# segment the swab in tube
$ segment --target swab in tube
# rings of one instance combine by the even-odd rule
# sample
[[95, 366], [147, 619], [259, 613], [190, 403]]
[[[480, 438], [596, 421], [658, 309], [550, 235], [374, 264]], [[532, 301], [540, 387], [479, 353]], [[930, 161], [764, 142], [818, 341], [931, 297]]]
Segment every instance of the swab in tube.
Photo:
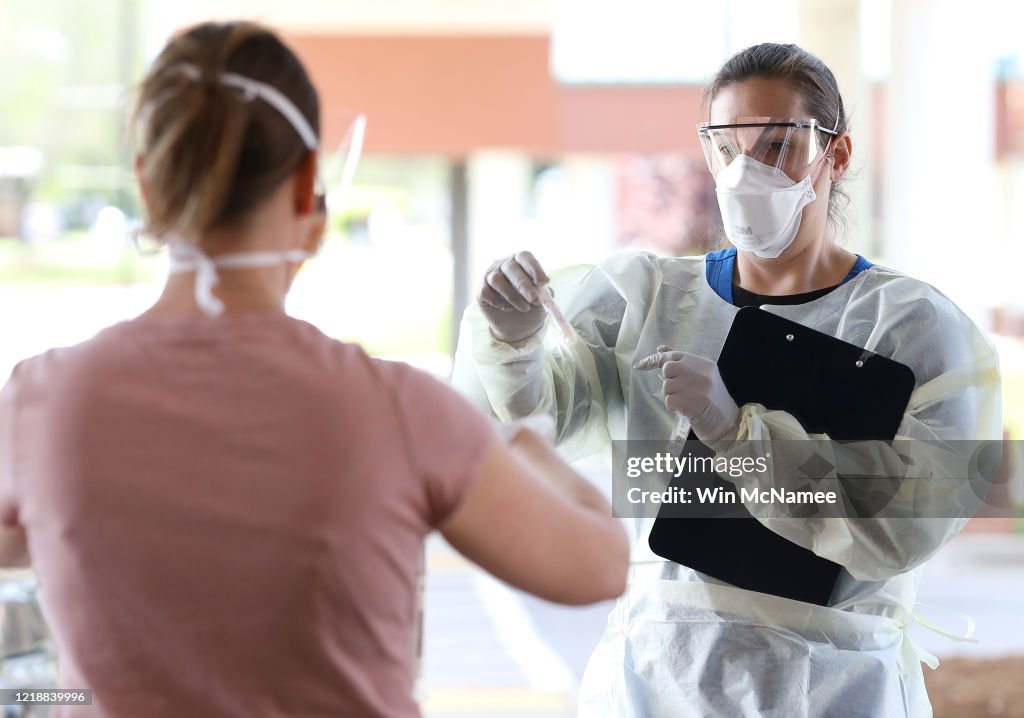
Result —
[[676, 420], [674, 428], [667, 447], [667, 451], [677, 457], [685, 447], [688, 434], [690, 430], [690, 420], [680, 414]]
[[565, 318], [554, 299], [553, 293], [549, 285], [543, 285], [539, 291], [539, 299], [547, 314], [555, 325], [562, 339], [571, 345], [576, 341], [577, 337], [575, 330], [572, 326]]

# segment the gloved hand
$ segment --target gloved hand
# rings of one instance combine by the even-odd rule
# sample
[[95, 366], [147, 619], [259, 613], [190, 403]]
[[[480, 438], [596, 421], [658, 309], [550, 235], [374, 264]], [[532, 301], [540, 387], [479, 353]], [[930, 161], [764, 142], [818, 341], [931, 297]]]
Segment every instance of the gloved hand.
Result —
[[677, 351], [666, 345], [658, 346], [658, 352], [635, 363], [634, 369], [643, 370], [662, 369], [663, 389], [666, 407], [688, 418], [694, 432], [702, 442], [709, 444], [734, 437], [737, 431], [740, 413], [738, 407], [727, 390], [715, 362], [687, 352]]
[[492, 335], [500, 341], [508, 343], [520, 342], [534, 335], [544, 325], [545, 311], [540, 302], [540, 293], [549, 280], [541, 265], [530, 252], [523, 251], [498, 260], [492, 264], [485, 274], [484, 281], [477, 298], [478, 303], [484, 316], [488, 321]]

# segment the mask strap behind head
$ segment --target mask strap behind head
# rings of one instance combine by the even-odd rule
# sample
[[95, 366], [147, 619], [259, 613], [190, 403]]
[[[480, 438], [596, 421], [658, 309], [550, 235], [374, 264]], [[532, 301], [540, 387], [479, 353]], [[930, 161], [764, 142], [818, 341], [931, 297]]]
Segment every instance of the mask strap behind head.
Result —
[[[197, 246], [181, 239], [170, 238], [168, 242], [171, 262], [170, 269], [171, 273], [195, 271], [195, 300], [200, 309], [209, 316], [219, 316], [224, 310], [224, 304], [212, 291], [219, 282], [217, 268], [246, 268], [274, 266], [283, 262], [298, 263], [308, 258], [310, 253], [300, 250], [288, 250], [281, 252], [249, 252], [223, 255], [212, 259]], [[234, 73], [221, 73], [216, 76], [218, 82], [242, 90], [242, 100], [248, 102], [261, 99], [278, 111], [292, 126], [309, 151], [317, 150], [318, 137], [307, 119], [291, 100], [277, 89], [269, 84]], [[183, 62], [172, 69], [196, 82], [202, 80], [202, 74], [197, 66]]]
[[[217, 82], [242, 90], [242, 101], [251, 102], [257, 98], [262, 99], [277, 110], [293, 127], [309, 151], [316, 150], [319, 144], [317, 136], [307, 119], [290, 99], [270, 84], [243, 76], [236, 73], [226, 72], [216, 75]], [[198, 67], [189, 63], [181, 63], [170, 69], [198, 83], [202, 78], [202, 73]]]

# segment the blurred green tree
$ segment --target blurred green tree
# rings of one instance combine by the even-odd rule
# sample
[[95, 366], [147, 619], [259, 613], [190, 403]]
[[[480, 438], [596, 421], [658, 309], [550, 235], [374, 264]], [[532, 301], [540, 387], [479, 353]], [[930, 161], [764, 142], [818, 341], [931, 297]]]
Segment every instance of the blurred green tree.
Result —
[[66, 223], [72, 227], [90, 223], [97, 208], [110, 203], [134, 214], [135, 208], [124, 127], [129, 87], [140, 71], [140, 17], [144, 0], [4, 0], [0, 7], [0, 66], [14, 69], [0, 74], [0, 147], [25, 146], [40, 149], [45, 160], [41, 173], [30, 182], [30, 198], [59, 206]]

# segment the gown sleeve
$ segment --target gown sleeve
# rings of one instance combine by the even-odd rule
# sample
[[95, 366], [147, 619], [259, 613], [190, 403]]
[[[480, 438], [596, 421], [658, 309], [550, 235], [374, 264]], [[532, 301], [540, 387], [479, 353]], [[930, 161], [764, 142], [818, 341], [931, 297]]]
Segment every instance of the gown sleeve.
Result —
[[575, 268], [558, 273], [552, 283], [556, 300], [577, 335], [574, 341], [553, 340], [547, 331], [549, 320], [539, 332], [516, 348], [493, 338], [484, 316], [475, 302], [465, 313], [452, 378], [453, 383], [477, 405], [505, 422], [537, 414], [547, 414], [555, 420], [560, 451], [568, 459], [582, 458], [603, 448], [609, 441], [607, 418], [609, 409], [622, 407], [623, 394], [617, 354], [626, 352], [631, 362], [635, 339], [659, 284], [657, 263], [647, 254], [624, 254], [596, 266]]

